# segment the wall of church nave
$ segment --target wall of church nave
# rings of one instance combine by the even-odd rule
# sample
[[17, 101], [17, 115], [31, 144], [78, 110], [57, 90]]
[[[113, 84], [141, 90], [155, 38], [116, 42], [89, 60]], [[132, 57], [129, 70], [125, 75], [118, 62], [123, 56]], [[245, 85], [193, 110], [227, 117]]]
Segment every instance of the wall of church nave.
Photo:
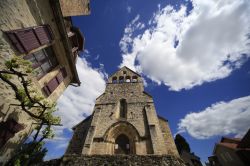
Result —
[[147, 148], [149, 148], [151, 147], [148, 147], [146, 141], [141, 141], [139, 142], [134, 143], [136, 144], [136, 154], [139, 155], [144, 155], [149, 153], [147, 152], [151, 150]]
[[169, 154], [174, 155], [179, 157], [179, 156], [176, 146], [174, 142], [174, 139], [173, 139], [171, 131], [169, 127], [168, 122], [160, 118], [159, 117], [159, 122], [162, 132], [164, 140], [165, 145], [167, 150], [167, 154]]
[[111, 149], [112, 151], [111, 146], [112, 146], [111, 144], [113, 143], [99, 142], [93, 142], [91, 146], [91, 150], [90, 154], [101, 154], [99, 155], [107, 154], [111, 154]]
[[[106, 155], [111, 155], [115, 154], [115, 149], [117, 145], [115, 143], [111, 142], [93, 142], [91, 146], [91, 150], [90, 154], [94, 154], [103, 155], [108, 154]], [[148, 146], [148, 144], [146, 140], [142, 140], [144, 141], [132, 142], [130, 142], [130, 153], [128, 154], [144, 155], [148, 154], [152, 154], [152, 147], [150, 146]]]

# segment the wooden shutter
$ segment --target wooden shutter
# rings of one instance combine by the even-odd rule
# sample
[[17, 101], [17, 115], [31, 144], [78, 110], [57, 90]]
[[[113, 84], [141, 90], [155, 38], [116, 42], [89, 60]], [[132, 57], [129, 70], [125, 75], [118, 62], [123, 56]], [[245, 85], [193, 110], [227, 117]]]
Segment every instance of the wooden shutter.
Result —
[[59, 73], [45, 85], [42, 89], [46, 96], [49, 96], [59, 85], [63, 80], [63, 79], [67, 77], [66, 69], [65, 68], [61, 68]]
[[22, 30], [15, 32], [19, 40], [22, 44], [24, 48], [26, 51], [27, 52], [31, 51], [31, 50], [39, 47], [40, 45], [39, 41], [38, 41], [36, 36], [33, 30], [34, 29], [28, 29], [26, 30]]
[[67, 73], [65, 68], [64, 67], [60, 69], [60, 71], [62, 74], [63, 78], [66, 78], [67, 77]]
[[7, 125], [9, 130], [11, 131], [9, 132], [15, 133], [19, 132], [21, 130], [25, 128], [20, 124], [18, 123], [13, 119], [11, 119], [7, 121]]
[[52, 35], [51, 37], [50, 28], [49, 30], [48, 26], [38, 26], [40, 27], [35, 27], [34, 30], [37, 37], [41, 45], [48, 43], [52, 40]]
[[56, 77], [59, 84], [63, 81], [64, 77], [63, 78], [62, 72], [59, 72]]
[[42, 89], [46, 96], [49, 96], [51, 94], [47, 86], [44, 86]]
[[55, 89], [56, 89], [59, 84], [56, 78], [57, 77], [54, 78], [48, 82], [47, 86], [51, 94]]
[[18, 39], [15, 33], [7, 33], [7, 35], [10, 40], [14, 46], [20, 53], [24, 53], [25, 51], [22, 45]]
[[19, 52], [23, 53], [27, 53], [32, 50], [39, 47], [52, 41], [53, 37], [53, 35], [51, 29], [49, 25], [42, 25], [44, 26], [40, 26], [22, 29], [15, 30], [6, 32], [6, 33], [8, 37], [12, 43], [16, 48]]
[[18, 123], [14, 120], [13, 119], [9, 119], [5, 122], [0, 122], [0, 148], [11, 138], [16, 134], [14, 133], [16, 133], [22, 130], [23, 128], [24, 130], [24, 126]]

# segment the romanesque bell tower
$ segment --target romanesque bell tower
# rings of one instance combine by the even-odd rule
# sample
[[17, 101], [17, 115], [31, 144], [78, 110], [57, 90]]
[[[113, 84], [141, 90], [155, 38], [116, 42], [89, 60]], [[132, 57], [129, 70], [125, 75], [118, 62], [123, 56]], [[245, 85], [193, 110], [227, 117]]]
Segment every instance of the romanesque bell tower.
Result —
[[72, 139], [69, 144], [66, 154], [76, 154], [91, 155], [95, 154], [100, 155], [109, 154], [107, 155], [124, 154], [146, 155], [150, 154], [179, 156], [169, 128], [167, 120], [157, 115], [152, 97], [148, 93], [144, 91], [143, 81], [140, 75], [126, 67], [124, 67], [109, 77], [106, 87], [105, 92], [96, 99], [96, 103], [94, 109], [93, 114], [74, 127], [74, 134]]

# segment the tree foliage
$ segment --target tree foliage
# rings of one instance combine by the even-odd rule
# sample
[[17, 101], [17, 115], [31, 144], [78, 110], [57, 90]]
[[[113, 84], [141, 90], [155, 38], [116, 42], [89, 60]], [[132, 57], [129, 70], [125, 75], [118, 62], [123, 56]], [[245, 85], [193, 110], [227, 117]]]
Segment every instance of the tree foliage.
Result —
[[189, 145], [185, 139], [184, 137], [183, 137], [179, 134], [178, 133], [175, 137], [175, 143], [177, 147], [177, 149], [180, 155], [182, 151], [185, 151], [190, 153], [191, 149], [190, 151], [190, 146]]
[[44, 139], [48, 139], [53, 138], [54, 135], [51, 127], [54, 125], [60, 125], [60, 118], [53, 115], [56, 110], [56, 104], [49, 101], [38, 91], [35, 88], [32, 82], [32, 75], [36, 74], [32, 69], [30, 62], [25, 60], [21, 57], [16, 56], [10, 60], [5, 62], [5, 69], [0, 70], [0, 79], [10, 86], [14, 93], [16, 98], [20, 104], [11, 104], [21, 108], [20, 110], [28, 114], [37, 124], [33, 137], [29, 142], [22, 144], [13, 157], [6, 165], [30, 165], [34, 162], [38, 162], [42, 160], [45, 155], [47, 151], [43, 146], [44, 142], [43, 143]]

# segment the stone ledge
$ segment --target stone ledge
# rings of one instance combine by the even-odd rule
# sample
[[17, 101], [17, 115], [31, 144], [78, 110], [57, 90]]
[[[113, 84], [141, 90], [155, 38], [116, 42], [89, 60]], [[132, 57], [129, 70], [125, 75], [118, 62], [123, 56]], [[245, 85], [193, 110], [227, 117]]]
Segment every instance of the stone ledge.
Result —
[[41, 164], [39, 165], [46, 165], [75, 166], [185, 166], [184, 162], [179, 158], [174, 156], [168, 155], [66, 155], [61, 159], [57, 159], [48, 161]]

